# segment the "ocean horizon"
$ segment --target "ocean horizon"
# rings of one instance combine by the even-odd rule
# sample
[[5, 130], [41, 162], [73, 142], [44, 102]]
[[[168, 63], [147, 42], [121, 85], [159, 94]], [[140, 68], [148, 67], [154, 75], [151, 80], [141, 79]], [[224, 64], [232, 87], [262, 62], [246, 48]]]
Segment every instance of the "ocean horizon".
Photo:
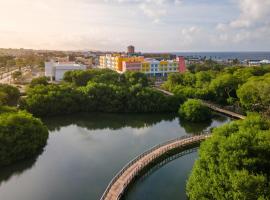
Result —
[[265, 59], [270, 60], [270, 51], [258, 51], [234, 52], [216, 52], [212, 51], [214, 52], [172, 52], [172, 54], [176, 54], [177, 56], [194, 57], [204, 57], [208, 58], [226, 60], [230, 59], [249, 60], [261, 60]]

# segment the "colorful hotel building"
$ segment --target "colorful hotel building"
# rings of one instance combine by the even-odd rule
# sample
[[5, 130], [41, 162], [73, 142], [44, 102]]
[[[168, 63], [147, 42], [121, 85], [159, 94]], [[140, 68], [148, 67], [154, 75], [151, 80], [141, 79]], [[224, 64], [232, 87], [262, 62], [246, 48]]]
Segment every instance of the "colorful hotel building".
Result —
[[176, 60], [162, 60], [160, 61], [155, 59], [149, 58], [145, 58], [142, 56], [131, 56], [131, 57], [118, 54], [108, 54], [104, 56], [100, 56], [100, 68], [108, 68], [116, 71], [120, 73], [123, 73], [127, 71], [137, 71], [142, 72], [152, 77], [165, 77], [170, 73], [181, 73], [186, 71], [186, 68], [185, 61], [184, 57], [179, 57], [178, 56]]

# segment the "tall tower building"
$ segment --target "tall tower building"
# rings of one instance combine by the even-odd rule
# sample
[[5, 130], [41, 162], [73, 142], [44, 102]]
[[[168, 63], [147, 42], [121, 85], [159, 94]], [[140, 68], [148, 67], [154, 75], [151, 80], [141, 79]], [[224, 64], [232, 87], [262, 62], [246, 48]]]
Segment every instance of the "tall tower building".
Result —
[[179, 63], [179, 72], [182, 73], [186, 72], [187, 68], [186, 67], [185, 58], [181, 56], [179, 56], [178, 58], [177, 56], [177, 60]]
[[135, 47], [131, 45], [127, 47], [127, 53], [130, 54], [134, 54], [135, 52]]

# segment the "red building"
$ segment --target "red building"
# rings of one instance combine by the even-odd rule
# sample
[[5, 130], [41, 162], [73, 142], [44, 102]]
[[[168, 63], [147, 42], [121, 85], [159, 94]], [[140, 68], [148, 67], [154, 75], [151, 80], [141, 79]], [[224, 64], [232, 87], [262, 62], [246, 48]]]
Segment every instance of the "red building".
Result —
[[179, 72], [182, 73], [186, 72], [187, 69], [186, 68], [185, 58], [181, 56], [179, 56], [178, 58], [177, 56], [177, 60], [179, 63]]

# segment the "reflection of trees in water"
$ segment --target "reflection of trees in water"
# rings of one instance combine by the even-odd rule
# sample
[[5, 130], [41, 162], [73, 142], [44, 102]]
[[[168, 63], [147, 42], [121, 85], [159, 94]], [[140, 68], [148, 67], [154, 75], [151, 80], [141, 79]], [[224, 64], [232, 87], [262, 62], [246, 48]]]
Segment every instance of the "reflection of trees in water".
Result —
[[2, 182], [8, 181], [11, 177], [15, 175], [19, 175], [23, 173], [25, 171], [32, 168], [34, 165], [38, 157], [42, 154], [43, 150], [42, 150], [32, 158], [22, 161], [18, 161], [18, 162], [8, 166], [1, 168], [0, 169], [0, 186]]
[[175, 114], [114, 114], [94, 113], [88, 114], [82, 113], [84, 114], [78, 114], [70, 116], [55, 117], [48, 119], [43, 120], [47, 126], [50, 131], [58, 130], [62, 127], [74, 124], [75, 125], [86, 128], [90, 130], [103, 129], [110, 129], [115, 130], [127, 127], [135, 128], [139, 128], [148, 127], [156, 124], [162, 121], [171, 121], [175, 119]]
[[214, 119], [218, 122], [223, 123], [225, 122], [230, 118], [226, 116], [225, 115], [217, 113], [214, 112], [214, 114], [213, 119]]
[[228, 118], [226, 116], [218, 114], [214, 114], [213, 118], [212, 119], [205, 122], [197, 123], [193, 123], [179, 118], [179, 122], [180, 126], [184, 128], [186, 132], [186, 133], [191, 134], [198, 134], [205, 130], [206, 129], [211, 126], [211, 125], [214, 120], [220, 123], [226, 122]]
[[212, 121], [213, 120], [206, 121], [208, 122], [198, 123], [199, 122], [195, 123], [189, 122], [183, 119], [178, 118], [180, 119], [179, 120], [180, 126], [184, 128], [186, 132], [186, 133], [191, 134], [198, 134], [202, 132], [202, 131], [206, 129], [211, 125]]

